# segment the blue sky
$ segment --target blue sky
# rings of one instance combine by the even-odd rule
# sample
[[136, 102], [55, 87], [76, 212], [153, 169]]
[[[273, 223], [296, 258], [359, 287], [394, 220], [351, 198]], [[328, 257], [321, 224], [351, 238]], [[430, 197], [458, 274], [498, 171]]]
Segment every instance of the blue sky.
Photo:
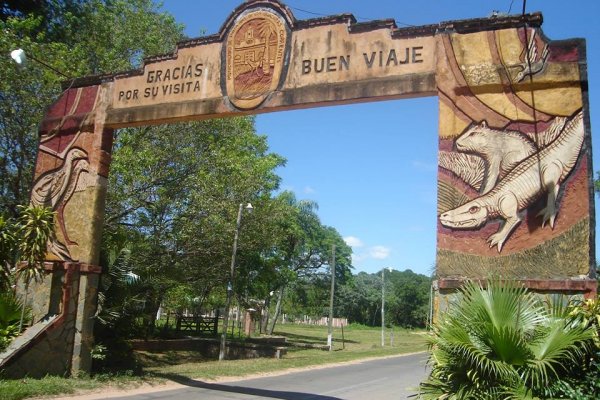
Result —
[[[436, 232], [437, 97], [429, 97], [263, 114], [257, 117], [257, 133], [267, 135], [271, 150], [287, 158], [287, 166], [277, 171], [283, 179], [282, 189], [294, 190], [298, 198], [315, 200], [319, 205], [319, 214], [323, 223], [335, 227], [353, 248], [355, 271], [376, 272], [387, 266], [400, 270], [408, 269], [428, 275], [432, 272], [435, 261]], [[350, 12], [360, 21], [394, 18], [399, 26], [431, 24], [451, 20], [486, 17], [494, 10], [516, 14], [522, 11], [522, 1], [441, 0], [408, 2], [395, 0], [290, 0], [286, 2], [298, 20]], [[542, 11], [544, 17], [543, 32], [552, 40], [582, 37], [587, 39], [589, 88], [592, 132], [599, 118], [594, 106], [599, 107], [600, 80], [600, 2], [596, 0], [580, 0], [568, 2], [561, 0], [529, 0], [526, 12]], [[210, 1], [165, 0], [162, 8], [174, 15], [177, 21], [185, 25], [189, 38], [216, 33], [229, 15], [242, 1], [225, 0]], [[599, 145], [597, 135], [593, 133], [593, 146]], [[598, 169], [598, 157], [594, 156], [594, 170]]]

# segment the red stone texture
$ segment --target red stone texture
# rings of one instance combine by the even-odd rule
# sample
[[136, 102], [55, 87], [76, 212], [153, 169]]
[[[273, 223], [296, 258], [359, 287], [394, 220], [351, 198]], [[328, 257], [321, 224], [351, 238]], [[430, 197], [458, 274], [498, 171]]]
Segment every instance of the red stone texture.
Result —
[[82, 129], [85, 122], [90, 120], [89, 116], [94, 107], [98, 90], [98, 86], [87, 87], [74, 89], [69, 89], [49, 108], [45, 117], [40, 126], [40, 135], [48, 135], [57, 134], [52, 138], [44, 142], [43, 146], [55, 151], [60, 152], [66, 148], [72, 141], [77, 132]]
[[[550, 50], [548, 60], [550, 62], [576, 62], [580, 60], [580, 56], [578, 47], [573, 45], [572, 41], [566, 41], [562, 42], [552, 42], [548, 45]], [[527, 43], [532, 34], [532, 29], [527, 30], [527, 39], [525, 36], [525, 29], [518, 29], [518, 35], [523, 44]], [[536, 35], [536, 43], [538, 49], [542, 49], [545, 44], [544, 40], [541, 35]]]
[[100, 135], [96, 134], [96, 129], [93, 125], [94, 121], [93, 114], [99, 87], [94, 86], [66, 90], [60, 98], [49, 108], [45, 118], [40, 127], [40, 134], [43, 140], [40, 145], [35, 173], [35, 178], [48, 171], [59, 168], [64, 161], [53, 153], [63, 153], [67, 149], [78, 147], [88, 152], [88, 160], [92, 168], [99, 174], [104, 177], [108, 176], [113, 140], [113, 130], [109, 129], [102, 130]]
[[[46, 115], [46, 119], [51, 119], [61, 117], [72, 113], [69, 111], [74, 111], [73, 114], [83, 114], [92, 111], [94, 106], [96, 97], [99, 87], [97, 86], [91, 86], [87, 87], [71, 89], [66, 90], [58, 100], [48, 108]], [[71, 110], [77, 99], [78, 93], [80, 93], [78, 103], [74, 110]]]
[[[584, 293], [585, 298], [595, 298], [597, 293], [597, 281], [589, 279], [575, 280], [559, 280], [537, 279], [525, 279], [519, 281], [527, 288], [535, 291], [544, 292], [554, 292], [558, 291], [565, 292], [577, 292]], [[439, 290], [455, 290], [461, 287], [466, 281], [459, 279], [446, 278], [437, 280]], [[486, 285], [485, 280], [478, 279], [478, 282], [484, 286]]]

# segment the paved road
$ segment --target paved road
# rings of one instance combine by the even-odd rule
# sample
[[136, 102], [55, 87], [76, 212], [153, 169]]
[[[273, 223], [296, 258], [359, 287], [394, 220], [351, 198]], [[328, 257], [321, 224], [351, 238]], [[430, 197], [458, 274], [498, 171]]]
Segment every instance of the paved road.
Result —
[[149, 400], [162, 399], [185, 400], [199, 399], [222, 400], [276, 399], [289, 400], [371, 400], [405, 399], [414, 394], [419, 383], [426, 375], [425, 363], [426, 353], [374, 360], [340, 366], [308, 370], [278, 376], [239, 380], [225, 383], [206, 383], [198, 380], [190, 381], [182, 380], [178, 382], [186, 386], [179, 389], [121, 397], [111, 397], [112, 400]]

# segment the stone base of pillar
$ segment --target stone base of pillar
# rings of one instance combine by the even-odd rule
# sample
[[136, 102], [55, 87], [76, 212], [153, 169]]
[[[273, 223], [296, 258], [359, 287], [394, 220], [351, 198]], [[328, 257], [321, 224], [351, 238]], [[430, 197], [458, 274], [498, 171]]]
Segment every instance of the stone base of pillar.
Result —
[[[21, 378], [25, 376], [39, 378], [48, 375], [69, 376], [67, 375], [89, 374], [91, 370], [91, 351], [93, 344], [93, 317], [96, 311], [97, 291], [101, 268], [81, 263], [69, 262], [54, 262], [45, 264], [46, 276], [41, 282], [32, 284], [28, 290], [32, 293], [40, 293], [42, 297], [49, 293], [44, 302], [32, 295], [32, 302], [35, 306], [34, 311], [34, 323], [0, 355], [0, 370], [4, 370], [4, 376], [8, 378]], [[39, 315], [45, 311], [45, 315]]]

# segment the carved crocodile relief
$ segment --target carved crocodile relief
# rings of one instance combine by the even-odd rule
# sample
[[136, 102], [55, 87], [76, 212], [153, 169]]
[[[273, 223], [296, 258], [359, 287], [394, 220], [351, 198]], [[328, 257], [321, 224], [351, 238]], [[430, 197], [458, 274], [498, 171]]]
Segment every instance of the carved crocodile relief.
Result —
[[[455, 229], [477, 229], [484, 225], [488, 220], [500, 217], [506, 221], [500, 230], [488, 238], [489, 247], [497, 246], [499, 253], [506, 240], [522, 219], [518, 213], [531, 205], [545, 193], [547, 194], [547, 206], [537, 215], [543, 218], [542, 227], [548, 222], [553, 229], [557, 211], [556, 200], [561, 184], [573, 169], [583, 145], [584, 135], [583, 113], [580, 111], [565, 123], [559, 116], [549, 129], [553, 133], [557, 124], [564, 126], [559, 135], [545, 147], [538, 151], [532, 153], [512, 167], [508, 173], [490, 190], [482, 195], [456, 208], [441, 214], [439, 218], [443, 226]], [[481, 154], [486, 153], [487, 146], [478, 147], [475, 141], [470, 141], [469, 150]], [[498, 172], [510, 165], [513, 161], [500, 160]], [[486, 182], [494, 181], [496, 172], [491, 171], [492, 176], [486, 177]], [[495, 131], [499, 136], [507, 132]], [[530, 148], [526, 146], [526, 151], [530, 152]], [[487, 127], [487, 131], [494, 131]], [[504, 152], [504, 156], [511, 154]]]

